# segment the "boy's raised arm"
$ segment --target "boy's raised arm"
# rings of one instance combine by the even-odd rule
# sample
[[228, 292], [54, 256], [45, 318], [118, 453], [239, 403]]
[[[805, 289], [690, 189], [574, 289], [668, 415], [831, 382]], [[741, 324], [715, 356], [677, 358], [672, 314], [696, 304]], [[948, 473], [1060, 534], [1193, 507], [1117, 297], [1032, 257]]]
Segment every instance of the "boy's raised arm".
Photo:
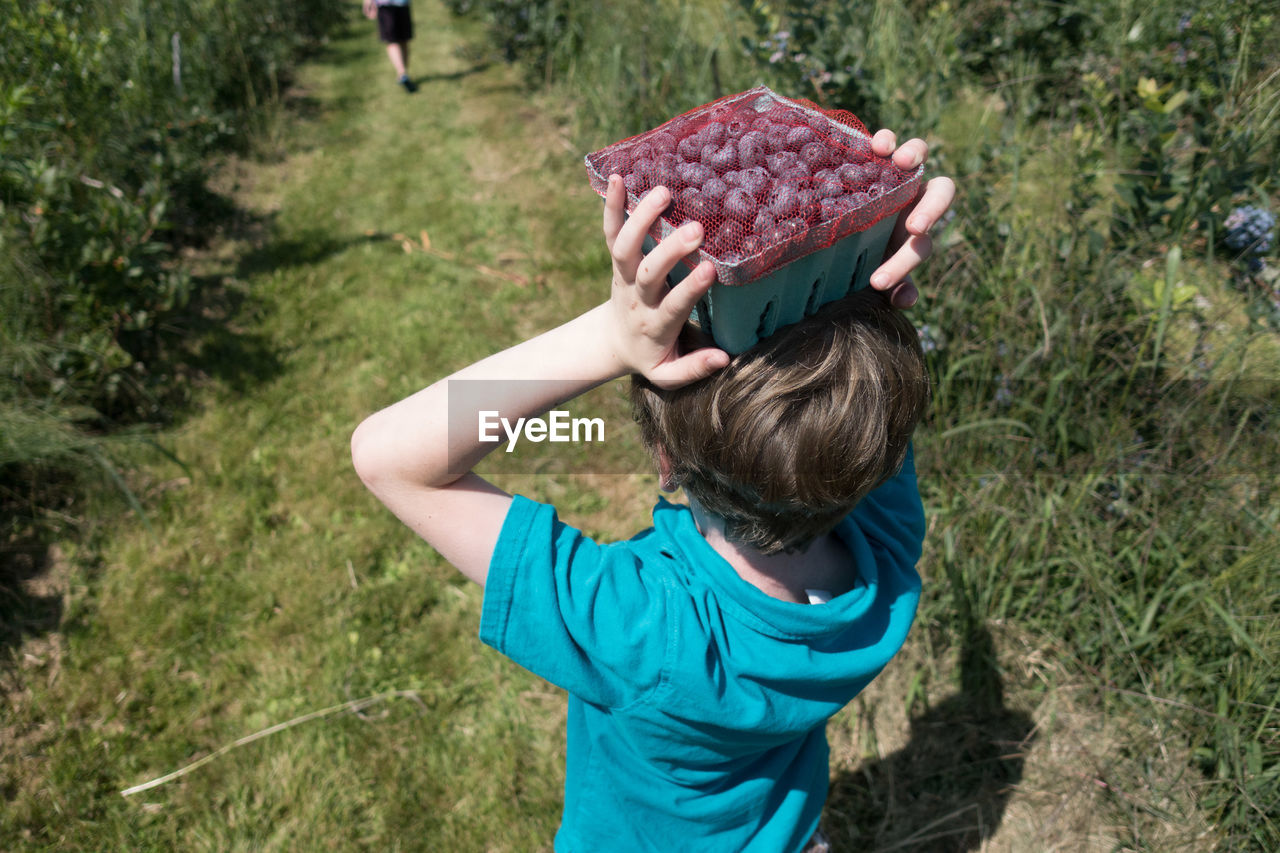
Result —
[[[705, 261], [671, 290], [666, 283], [670, 269], [703, 242], [702, 227], [694, 222], [674, 231], [646, 256], [642, 250], [643, 238], [672, 197], [662, 186], [651, 191], [627, 218], [622, 180], [614, 174], [610, 179], [602, 223], [613, 266], [610, 300], [559, 327], [471, 365], [364, 420], [352, 436], [352, 460], [362, 480], [387, 507], [473, 581], [484, 584], [491, 556], [512, 498], [470, 471], [495, 445], [479, 441], [479, 431], [449, 430], [449, 423], [478, 423], [480, 410], [497, 410], [511, 422], [540, 414], [603, 383], [630, 373], [640, 373], [662, 388], [676, 388], [707, 376], [729, 363], [729, 355], [713, 347], [682, 354], [676, 342], [694, 306], [715, 281], [714, 266]], [[901, 216], [884, 261], [872, 278], [873, 288], [889, 292], [894, 305], [908, 308], [918, 297], [908, 275], [931, 251], [928, 232], [954, 198], [954, 186], [948, 178], [934, 178]], [[873, 137], [873, 149], [910, 169], [927, 158], [927, 144], [915, 138], [896, 147], [893, 132], [881, 131]], [[449, 411], [448, 382], [452, 380], [490, 380], [491, 399], [468, 393], [464, 411]]]
[[[550, 331], [477, 362], [364, 420], [352, 436], [352, 461], [365, 484], [397, 516], [472, 580], [484, 584], [491, 556], [510, 503], [510, 496], [470, 471], [495, 445], [479, 441], [478, 430], [449, 430], [449, 423], [477, 423], [481, 410], [496, 410], [510, 421], [538, 415], [602, 383], [635, 372], [665, 387], [678, 387], [706, 376], [728, 363], [727, 353], [711, 348], [681, 354], [676, 341], [693, 308], [714, 281], [714, 268], [706, 262], [669, 291], [665, 279], [677, 260], [699, 247], [703, 237], [701, 225], [685, 226], [666, 238], [646, 256], [641, 252], [644, 235], [671, 198], [666, 188], [654, 189], [628, 219], [624, 217], [622, 180], [613, 176], [605, 206], [604, 231], [614, 265], [610, 300]], [[448, 382], [459, 380], [497, 380], [478, 385], [492, 395], [468, 394], [464, 403], [455, 396], [451, 412]]]

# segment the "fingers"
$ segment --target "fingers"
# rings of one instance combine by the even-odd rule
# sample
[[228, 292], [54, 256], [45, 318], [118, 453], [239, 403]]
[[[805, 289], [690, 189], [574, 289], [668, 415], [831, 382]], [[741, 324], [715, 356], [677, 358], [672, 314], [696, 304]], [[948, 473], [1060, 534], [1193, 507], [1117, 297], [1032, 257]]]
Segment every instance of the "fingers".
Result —
[[641, 261], [643, 240], [653, 224], [670, 203], [671, 195], [667, 188], [659, 186], [648, 192], [635, 207], [631, 215], [617, 230], [610, 249], [616, 271], [627, 282], [634, 282]]
[[611, 252], [617, 236], [625, 221], [625, 191], [622, 180], [619, 175], [614, 174], [609, 176], [603, 219], [603, 229], [607, 246]]
[[871, 286], [878, 290], [887, 291], [907, 279], [907, 275], [932, 253], [932, 239], [927, 235], [910, 235], [902, 244], [873, 274], [870, 279]]
[[[675, 287], [665, 293], [658, 308], [659, 321], [654, 331], [661, 336], [679, 339], [695, 306], [716, 280], [715, 266], [709, 261], [703, 261]], [[703, 378], [727, 364], [730, 356], [712, 345], [703, 347], [658, 365], [644, 374], [662, 388], [675, 388]]]
[[918, 138], [913, 138], [899, 145], [891, 156], [895, 165], [904, 170], [914, 170], [926, 161], [929, 151], [927, 143]]
[[883, 157], [887, 157], [891, 155], [896, 147], [896, 136], [893, 131], [886, 129], [881, 129], [872, 136], [871, 143], [873, 152], [877, 155]]
[[913, 234], [926, 235], [947, 211], [954, 200], [956, 191], [954, 182], [948, 177], [936, 177], [927, 182], [924, 192], [906, 219], [906, 229]]
[[714, 348], [704, 348], [685, 355], [656, 367], [647, 374], [647, 378], [660, 388], [667, 390], [678, 388], [707, 377], [726, 366], [730, 360], [730, 356], [722, 350]]
[[[665, 238], [641, 260], [635, 279], [636, 284], [655, 302], [663, 297], [667, 276], [680, 260], [696, 251], [702, 243], [704, 234], [703, 226], [694, 220], [684, 224]], [[715, 267], [711, 267], [713, 278]]]
[[892, 157], [894, 164], [904, 170], [913, 170], [923, 164], [927, 158], [929, 149], [927, 144], [924, 140], [917, 138], [910, 139], [899, 146], [896, 141], [896, 136], [893, 131], [886, 129], [881, 129], [874, 134], [871, 141], [872, 149], [875, 154], [882, 157]]
[[688, 320], [698, 302], [716, 281], [716, 273], [714, 265], [709, 261], [703, 261], [674, 288], [667, 292], [662, 300], [662, 306], [666, 314], [666, 323], [682, 328]]
[[949, 208], [955, 197], [955, 185], [949, 178], [941, 177], [930, 180], [914, 205], [902, 214], [889, 241], [890, 253], [870, 278], [872, 288], [888, 292], [895, 307], [910, 307], [918, 298], [918, 292], [907, 276], [932, 254], [933, 243], [929, 233]]

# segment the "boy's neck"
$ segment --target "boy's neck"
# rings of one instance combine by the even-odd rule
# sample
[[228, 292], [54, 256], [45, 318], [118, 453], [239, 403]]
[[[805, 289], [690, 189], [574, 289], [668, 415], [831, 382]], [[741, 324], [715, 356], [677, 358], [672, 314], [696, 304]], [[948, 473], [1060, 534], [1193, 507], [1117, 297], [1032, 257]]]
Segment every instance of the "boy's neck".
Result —
[[856, 585], [858, 576], [851, 554], [839, 537], [830, 533], [816, 540], [803, 552], [764, 554], [752, 547], [731, 541], [725, 534], [725, 524], [723, 519], [707, 511], [691, 496], [687, 496], [698, 530], [707, 542], [735, 571], [742, 579], [773, 598], [800, 603], [809, 603], [808, 590], [822, 590], [834, 597], [849, 591]]

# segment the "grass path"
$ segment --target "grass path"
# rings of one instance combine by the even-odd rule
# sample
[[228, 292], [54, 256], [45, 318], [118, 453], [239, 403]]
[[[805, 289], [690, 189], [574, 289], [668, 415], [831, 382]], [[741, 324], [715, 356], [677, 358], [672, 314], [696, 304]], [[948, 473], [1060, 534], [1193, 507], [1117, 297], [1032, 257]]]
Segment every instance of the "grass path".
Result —
[[[475, 637], [481, 596], [374, 503], [351, 472], [346, 443], [357, 420], [452, 369], [582, 309], [601, 297], [607, 261], [598, 234], [599, 203], [586, 184], [565, 103], [523, 93], [513, 68], [466, 59], [480, 35], [425, 1], [415, 5], [418, 33], [412, 63], [421, 91], [406, 96], [364, 22], [301, 72], [294, 116], [280, 126], [272, 156], [228, 162], [217, 180], [263, 228], [260, 240], [224, 238], [201, 263], [235, 304], [224, 334], [205, 349], [212, 380], [198, 393], [198, 410], [162, 438], [182, 464], [150, 459], [133, 487], [148, 500], [149, 524], [113, 512], [96, 532], [101, 552], [65, 555], [66, 608], [60, 634], [32, 641], [11, 686], [0, 744], [7, 803], [0, 820], [3, 849], [528, 851], [548, 849], [560, 813], [564, 696], [483, 648]], [[967, 827], [963, 850], [1111, 849], [1114, 836], [1098, 813], [1097, 766], [1129, 723], [1100, 718], [1066, 688], [1043, 693], [1038, 640], [1008, 632], [969, 652], [1001, 659], [1009, 692], [983, 711], [956, 692], [962, 662], [931, 651], [929, 630], [919, 631], [902, 661], [832, 725], [835, 789], [829, 812], [840, 840], [883, 838], [890, 816], [898, 839], [960, 838], [949, 817]], [[645, 526], [655, 484], [651, 475], [535, 476], [550, 461], [533, 459], [503, 476], [509, 486], [556, 503], [590, 533], [618, 537]], [[162, 776], [269, 727], [390, 690], [401, 694], [358, 709], [346, 707], [230, 749], [182, 777], [125, 798], [120, 791]], [[626, 472], [643, 461], [635, 441], [624, 430], [568, 463], [605, 472]], [[626, 422], [616, 389], [603, 389], [592, 402], [612, 425]], [[1165, 805], [1183, 809], [1181, 832], [1197, 823], [1173, 779]], [[908, 804], [890, 793], [909, 779], [927, 792]], [[939, 770], [937, 755], [960, 756]]]

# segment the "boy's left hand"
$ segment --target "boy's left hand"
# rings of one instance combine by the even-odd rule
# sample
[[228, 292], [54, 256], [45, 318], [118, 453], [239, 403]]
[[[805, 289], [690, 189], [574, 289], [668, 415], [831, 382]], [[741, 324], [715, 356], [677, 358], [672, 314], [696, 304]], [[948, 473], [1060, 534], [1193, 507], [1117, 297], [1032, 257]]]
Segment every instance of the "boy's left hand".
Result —
[[610, 175], [604, 209], [603, 230], [612, 259], [613, 273], [610, 310], [614, 323], [613, 345], [615, 354], [627, 371], [642, 374], [659, 388], [672, 389], [697, 381], [728, 365], [729, 355], [722, 350], [709, 347], [682, 354], [677, 341], [696, 304], [717, 280], [714, 265], [704, 260], [672, 290], [666, 279], [673, 266], [700, 246], [704, 237], [701, 224], [690, 221], [666, 237], [646, 256], [642, 250], [645, 235], [671, 201], [670, 190], [657, 186], [642, 199], [628, 219], [625, 212], [625, 190], [620, 176]]
[[[950, 207], [956, 192], [954, 182], [948, 177], [936, 177], [929, 180], [919, 191], [915, 199], [899, 215], [881, 266], [871, 276], [871, 286], [875, 289], [888, 292], [893, 305], [898, 308], [909, 308], [918, 300], [918, 293], [908, 274], [933, 253], [930, 231]], [[883, 128], [872, 137], [872, 149], [878, 155], [888, 157], [901, 169], [912, 170], [924, 163], [929, 152], [927, 143], [915, 137], [897, 146], [895, 133]]]

